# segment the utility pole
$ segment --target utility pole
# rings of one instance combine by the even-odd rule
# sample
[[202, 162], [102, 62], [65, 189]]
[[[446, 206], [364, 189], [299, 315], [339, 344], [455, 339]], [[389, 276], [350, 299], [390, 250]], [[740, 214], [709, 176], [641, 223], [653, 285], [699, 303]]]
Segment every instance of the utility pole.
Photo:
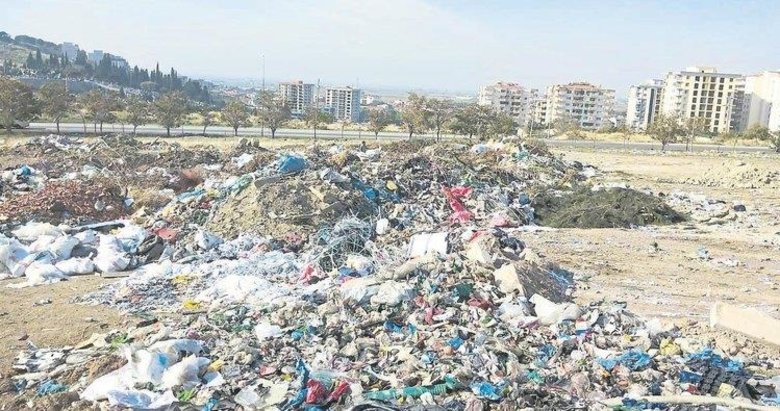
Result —
[[[263, 95], [265, 91], [265, 53], [261, 54], [262, 66], [262, 72], [261, 95]], [[261, 137], [264, 137], [264, 122], [261, 121]]]

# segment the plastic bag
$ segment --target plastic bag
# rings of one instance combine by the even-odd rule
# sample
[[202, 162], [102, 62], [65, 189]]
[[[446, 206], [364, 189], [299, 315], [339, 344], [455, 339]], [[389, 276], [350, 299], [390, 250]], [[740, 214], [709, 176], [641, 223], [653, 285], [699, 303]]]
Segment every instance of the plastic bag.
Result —
[[177, 400], [172, 391], [168, 390], [162, 394], [158, 394], [147, 390], [112, 390], [107, 393], [107, 398], [110, 406], [134, 409], [144, 409], [155, 410], [165, 408], [169, 406]]
[[88, 258], [72, 258], [67, 260], [56, 263], [54, 266], [68, 276], [77, 275], [89, 274], [95, 272], [96, 268], [92, 260]]
[[57, 237], [49, 235], [43, 235], [38, 238], [34, 241], [28, 246], [28, 250], [33, 253], [41, 252], [47, 250], [55, 240]]
[[28, 255], [29, 253], [25, 247], [15, 239], [10, 239], [0, 235], [0, 274], [6, 274], [12, 277], [19, 277], [23, 275], [26, 265], [21, 264]]
[[416, 293], [414, 287], [406, 283], [394, 281], [384, 281], [379, 287], [377, 294], [371, 297], [371, 303], [375, 305], [384, 304], [384, 305], [393, 306], [400, 304], [401, 302], [413, 299]]
[[110, 391], [127, 390], [133, 386], [133, 377], [130, 363], [118, 369], [96, 379], [81, 393], [80, 398], [86, 400], [94, 402], [107, 399]]
[[166, 369], [162, 377], [162, 386], [166, 388], [181, 387], [187, 389], [196, 385], [200, 382], [199, 377], [200, 371], [211, 363], [210, 359], [203, 357], [199, 357], [192, 355], [183, 359], [182, 361], [175, 364]]
[[25, 275], [28, 285], [34, 285], [45, 284], [59, 281], [68, 278], [65, 274], [54, 266], [52, 263], [36, 261], [29, 265], [25, 271]]
[[160, 341], [148, 347], [148, 351], [166, 354], [172, 362], [178, 361], [180, 357], [180, 353], [183, 352], [191, 355], [194, 354], [198, 354], [203, 351], [203, 344], [201, 341], [190, 339], [173, 339], [171, 340]]
[[151, 352], [147, 350], [139, 350], [132, 353], [131, 360], [132, 373], [133, 377], [137, 383], [145, 383], [149, 382], [155, 385], [159, 385], [162, 381], [163, 374], [170, 364], [172, 360], [165, 353], [159, 352]]
[[122, 246], [116, 237], [109, 235], [99, 235], [98, 255], [93, 260], [96, 267], [100, 272], [109, 273], [123, 271], [130, 265], [130, 258], [125, 255]]
[[73, 235], [75, 238], [79, 240], [81, 244], [86, 245], [97, 245], [99, 237], [97, 232], [93, 230], [86, 230]]
[[294, 173], [302, 170], [306, 168], [306, 161], [301, 157], [293, 155], [288, 155], [283, 158], [279, 166], [278, 171], [284, 174], [290, 173]]
[[216, 235], [204, 230], [198, 230], [195, 236], [195, 243], [200, 250], [207, 251], [218, 246], [223, 243], [222, 239]]
[[69, 259], [74, 247], [79, 244], [79, 240], [74, 237], [68, 235], [64, 235], [56, 238], [47, 249], [54, 255], [56, 261], [57, 260], [60, 261]]
[[256, 337], [257, 335], [258, 340], [262, 341], [267, 339], [271, 339], [281, 334], [282, 330], [279, 326], [273, 325], [267, 322], [260, 322], [255, 326], [254, 330]]
[[49, 223], [30, 222], [12, 232], [12, 234], [21, 241], [28, 242], [34, 241], [40, 237], [45, 235], [56, 237], [63, 235], [63, 233], [61, 229]]

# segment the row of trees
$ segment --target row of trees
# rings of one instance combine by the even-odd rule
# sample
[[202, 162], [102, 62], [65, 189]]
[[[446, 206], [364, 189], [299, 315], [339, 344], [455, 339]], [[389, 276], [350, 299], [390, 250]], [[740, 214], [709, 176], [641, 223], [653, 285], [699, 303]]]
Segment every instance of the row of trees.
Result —
[[[707, 133], [709, 129], [706, 119], [700, 118], [693, 118], [682, 120], [676, 117], [659, 114], [650, 125], [647, 132], [652, 138], [660, 142], [664, 151], [669, 143], [685, 142], [686, 146], [686, 151], [697, 136]], [[735, 146], [740, 139], [747, 140], [766, 141], [775, 151], [780, 153], [780, 132], [771, 132], [768, 128], [758, 125], [753, 125], [743, 132], [739, 133], [728, 133], [723, 135], [725, 140], [731, 140]]]
[[[285, 101], [276, 93], [269, 91], [261, 91], [255, 101], [255, 108], [238, 101], [230, 101], [216, 112], [214, 107], [191, 101], [180, 91], [169, 91], [154, 99], [148, 99], [141, 95], [122, 96], [118, 93], [101, 89], [95, 89], [77, 96], [70, 94], [64, 82], [54, 81], [46, 83], [36, 92], [20, 81], [7, 77], [0, 77], [0, 111], [3, 125], [10, 130], [17, 120], [29, 121], [41, 115], [51, 119], [59, 127], [62, 119], [76, 117], [80, 119], [87, 134], [87, 124], [92, 124], [94, 133], [102, 132], [104, 123], [118, 122], [132, 126], [134, 135], [138, 126], [154, 122], [165, 128], [170, 136], [170, 130], [181, 126], [189, 113], [197, 112], [204, 136], [210, 125], [223, 124], [230, 126], [237, 136], [238, 129], [256, 123], [268, 128], [273, 139], [277, 131], [293, 118]], [[377, 106], [369, 109], [365, 126], [377, 139], [380, 132], [392, 124], [402, 127], [412, 139], [415, 134], [431, 133], [438, 142], [444, 133], [451, 132], [473, 137], [488, 138], [514, 134], [517, 126], [509, 115], [495, 112], [488, 107], [473, 105], [457, 106], [450, 101], [411, 94], [407, 103], [397, 113], [390, 107]], [[330, 115], [312, 106], [304, 115], [303, 120], [308, 127], [313, 129], [315, 138], [318, 129], [334, 120]]]

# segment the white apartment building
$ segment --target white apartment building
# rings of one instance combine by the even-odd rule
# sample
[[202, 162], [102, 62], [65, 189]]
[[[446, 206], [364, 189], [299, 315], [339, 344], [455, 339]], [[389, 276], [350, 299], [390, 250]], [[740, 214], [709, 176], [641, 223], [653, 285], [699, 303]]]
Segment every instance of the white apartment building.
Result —
[[76, 43], [65, 42], [60, 45], [60, 49], [61, 53], [67, 57], [70, 62], [75, 61], [77, 55], [80, 49]]
[[741, 130], [745, 127], [743, 119], [745, 80], [742, 75], [720, 73], [713, 67], [689, 67], [682, 71], [667, 73], [662, 92], [660, 108], [659, 112], [665, 115], [678, 117], [682, 122], [692, 118], [703, 118], [711, 132], [728, 132], [732, 130]]
[[547, 110], [545, 124], [552, 124], [561, 120], [572, 120], [584, 129], [598, 129], [610, 123], [615, 101], [615, 91], [584, 82], [576, 82], [567, 84], [549, 86], [547, 94]]
[[645, 84], [637, 85], [632, 85], [629, 90], [627, 105], [626, 120], [626, 124], [631, 130], [638, 131], [645, 131], [652, 122], [658, 113], [660, 105], [663, 80], [653, 80]]
[[755, 125], [760, 125], [768, 128], [772, 131], [780, 131], [780, 70], [778, 71], [766, 71], [760, 74], [747, 76], [745, 80], [745, 98], [746, 106], [745, 115], [746, 119], [745, 123], [745, 127], [749, 127]]
[[534, 102], [538, 99], [538, 90], [525, 88], [516, 83], [502, 82], [498, 82], [494, 84], [481, 87], [479, 93], [478, 104], [484, 106], [490, 106], [496, 111], [510, 115], [518, 125], [524, 125], [533, 119]]
[[326, 106], [333, 115], [335, 120], [340, 121], [345, 121], [358, 122], [360, 113], [361, 91], [348, 86], [337, 88], [328, 88], [326, 91]]
[[308, 108], [313, 104], [315, 97], [315, 84], [304, 83], [303, 81], [295, 81], [293, 82], [283, 82], [278, 85], [278, 93], [281, 99], [285, 101], [292, 115], [296, 117], [302, 117]]

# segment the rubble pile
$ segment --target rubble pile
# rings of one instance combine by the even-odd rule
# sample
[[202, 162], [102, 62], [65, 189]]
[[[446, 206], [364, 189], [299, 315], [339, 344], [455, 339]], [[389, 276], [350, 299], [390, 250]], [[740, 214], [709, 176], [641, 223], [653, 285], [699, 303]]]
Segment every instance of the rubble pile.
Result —
[[[625, 304], [602, 301], [584, 305], [573, 303], [574, 275], [526, 246], [522, 235], [541, 223], [534, 206], [546, 192], [569, 197], [588, 189], [594, 169], [562, 161], [540, 147], [521, 144], [433, 145], [405, 142], [355, 150], [338, 146], [272, 151], [244, 145], [241, 153], [201, 155], [199, 164], [166, 159], [153, 168], [135, 169], [129, 178], [159, 177], [160, 207], [151, 201], [126, 213], [128, 219], [84, 226], [27, 221], [0, 239], [0, 260], [10, 277], [26, 276], [29, 286], [68, 278], [60, 267], [77, 259], [101, 274], [123, 272], [127, 276], [79, 299], [77, 303], [106, 305], [137, 316], [133, 326], [96, 335], [72, 347], [45, 348], [32, 345], [18, 356], [4, 392], [14, 394], [10, 407], [42, 402], [60, 409], [196, 409], [200, 410], [307, 409], [397, 410], [408, 409], [484, 410], [489, 409], [670, 409], [690, 398], [755, 408], [779, 402], [780, 379], [773, 376], [780, 359], [763, 356], [734, 358], [713, 349], [713, 341], [690, 335], [673, 324], [642, 320], [629, 312]], [[655, 197], [647, 195], [645, 208], [622, 207], [633, 224], [670, 223], [654, 216], [674, 214]], [[4, 204], [57, 186], [48, 179], [38, 191], [4, 200]], [[598, 205], [612, 209], [626, 198], [618, 194]]]

